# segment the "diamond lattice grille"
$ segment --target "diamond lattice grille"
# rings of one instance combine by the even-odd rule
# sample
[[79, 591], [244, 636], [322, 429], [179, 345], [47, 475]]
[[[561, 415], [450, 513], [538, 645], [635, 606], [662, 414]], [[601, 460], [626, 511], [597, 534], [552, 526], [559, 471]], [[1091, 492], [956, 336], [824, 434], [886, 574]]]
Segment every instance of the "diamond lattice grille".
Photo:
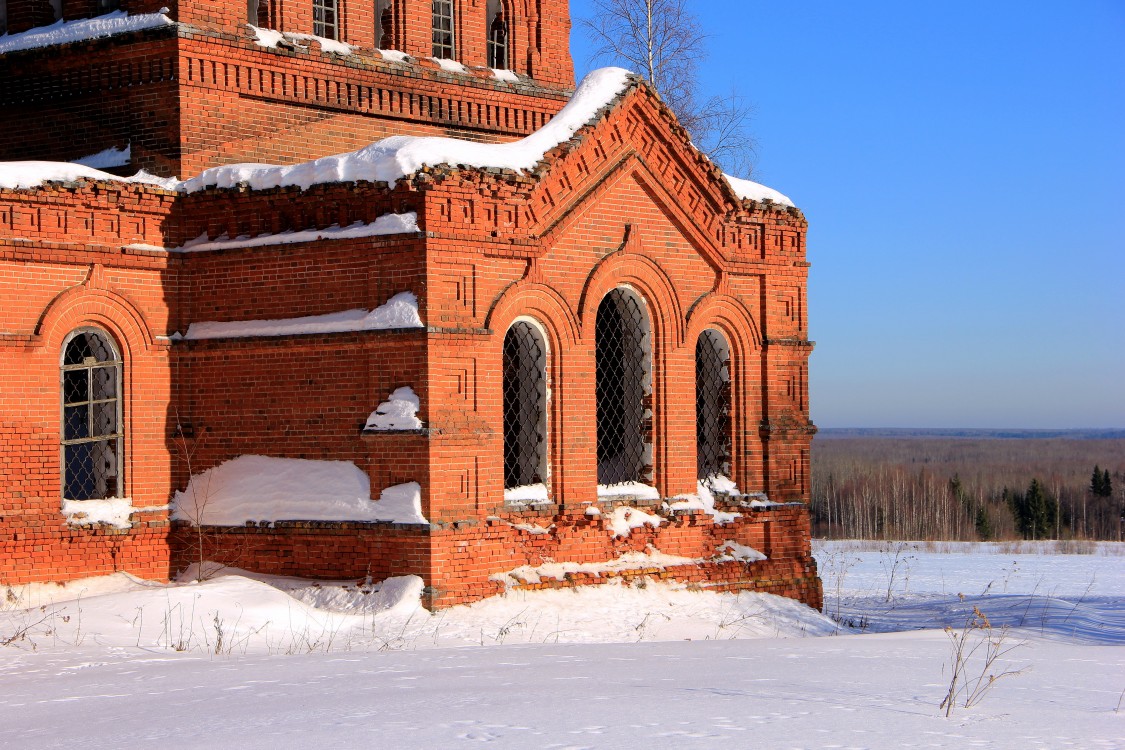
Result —
[[546, 352], [541, 338], [534, 326], [525, 322], [516, 322], [505, 335], [503, 357], [504, 460], [505, 488], [511, 488], [545, 482], [546, 444], [546, 376], [545, 372]]
[[729, 348], [722, 334], [714, 330], [705, 330], [699, 339], [696, 346], [697, 451], [698, 478], [704, 480], [717, 475], [730, 476], [731, 434]]
[[63, 490], [65, 498], [73, 500], [102, 499], [121, 496], [120, 470], [122, 450], [121, 405], [120, 396], [121, 360], [105, 334], [95, 331], [80, 331], [72, 336], [65, 347], [61, 371], [62, 413]]
[[649, 469], [646, 458], [647, 428], [647, 402], [651, 388], [647, 314], [636, 295], [618, 288], [603, 299], [598, 311], [596, 325], [596, 385], [598, 484], [609, 485], [632, 481], [647, 482]]

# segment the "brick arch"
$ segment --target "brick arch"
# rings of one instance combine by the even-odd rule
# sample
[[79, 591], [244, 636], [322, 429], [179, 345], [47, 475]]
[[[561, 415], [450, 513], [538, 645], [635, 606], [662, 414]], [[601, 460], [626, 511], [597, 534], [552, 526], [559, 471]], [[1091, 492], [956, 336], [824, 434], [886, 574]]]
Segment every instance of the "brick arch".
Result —
[[638, 242], [627, 240], [625, 248], [609, 255], [597, 264], [587, 279], [579, 306], [582, 329], [586, 332], [594, 331], [594, 321], [602, 299], [613, 289], [622, 286], [629, 286], [635, 289], [648, 305], [656, 348], [670, 345], [673, 349], [683, 346], [686, 332], [684, 316], [675, 287], [670, 277], [656, 261], [632, 248], [640, 246]]
[[581, 324], [567, 303], [555, 289], [545, 284], [516, 282], [503, 291], [493, 304], [486, 317], [486, 327], [497, 332], [506, 331], [517, 318], [523, 316], [534, 318], [543, 326], [550, 338], [549, 344], [557, 353], [581, 339]]
[[754, 317], [741, 300], [733, 296], [717, 293], [709, 293], [698, 300], [689, 310], [687, 322], [686, 342], [693, 343], [706, 328], [714, 327], [720, 329], [743, 357], [762, 348], [762, 338]]
[[155, 342], [142, 313], [126, 298], [109, 290], [80, 285], [62, 292], [50, 302], [38, 321], [35, 334], [41, 347], [61, 346], [62, 341], [69, 332], [84, 325], [96, 325], [105, 329], [115, 337], [124, 354], [136, 355], [154, 347]]

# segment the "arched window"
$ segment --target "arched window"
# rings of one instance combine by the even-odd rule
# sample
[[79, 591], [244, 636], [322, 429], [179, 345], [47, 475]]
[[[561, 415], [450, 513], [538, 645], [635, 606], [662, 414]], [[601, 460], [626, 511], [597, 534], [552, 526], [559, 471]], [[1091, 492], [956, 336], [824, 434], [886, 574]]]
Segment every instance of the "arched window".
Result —
[[729, 477], [731, 470], [731, 439], [730, 350], [726, 339], [720, 331], [709, 329], [700, 334], [696, 347], [696, 398], [697, 468], [698, 480], [705, 481], [717, 476]]
[[335, 40], [338, 39], [339, 28], [338, 7], [337, 0], [313, 0], [313, 35]]
[[504, 340], [503, 361], [504, 471], [505, 489], [545, 484], [547, 477], [547, 397], [546, 364], [547, 350], [544, 338], [535, 325], [525, 321], [518, 321], [509, 328]]
[[453, 0], [432, 0], [432, 56], [439, 59], [452, 59], [456, 58], [455, 43], [454, 4]]
[[599, 486], [629, 482], [651, 483], [651, 353], [649, 317], [642, 299], [629, 289], [619, 288], [606, 295], [598, 309], [595, 330], [596, 405], [597, 423], [597, 473]]
[[123, 463], [123, 419], [121, 398], [122, 360], [109, 334], [96, 329], [85, 328], [71, 332], [64, 343], [61, 367], [62, 423], [62, 486], [64, 498], [70, 500], [83, 500], [119, 497], [123, 495], [122, 467]]
[[509, 68], [508, 55], [508, 29], [503, 7], [498, 0], [490, 2], [489, 6], [491, 11], [487, 42], [488, 52], [488, 66], [494, 69], [505, 69]]

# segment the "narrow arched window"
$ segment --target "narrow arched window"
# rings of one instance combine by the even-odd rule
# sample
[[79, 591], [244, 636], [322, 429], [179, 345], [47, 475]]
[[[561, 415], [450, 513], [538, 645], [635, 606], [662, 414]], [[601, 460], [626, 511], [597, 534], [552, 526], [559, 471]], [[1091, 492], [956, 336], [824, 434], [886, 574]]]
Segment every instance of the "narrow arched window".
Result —
[[597, 473], [599, 485], [611, 485], [629, 482], [651, 483], [651, 353], [649, 317], [643, 300], [629, 289], [618, 288], [612, 291], [602, 300], [598, 310], [595, 329], [596, 418], [597, 422]]
[[456, 58], [455, 45], [454, 0], [432, 0], [432, 56], [439, 59], [452, 59]]
[[494, 69], [505, 69], [509, 68], [508, 55], [508, 30], [503, 7], [497, 3], [495, 11], [492, 15], [488, 30], [488, 66]]
[[102, 330], [87, 328], [72, 332], [65, 340], [61, 366], [62, 424], [62, 486], [64, 498], [70, 500], [83, 500], [119, 497], [123, 495], [122, 467], [123, 463], [123, 420], [121, 396], [122, 360], [110, 336]]
[[509, 328], [504, 340], [503, 359], [504, 474], [505, 489], [547, 484], [547, 390], [546, 367], [547, 349], [544, 338], [535, 325], [525, 321], [518, 321]]
[[337, 0], [313, 0], [313, 35], [331, 39], [337, 39], [339, 30], [338, 5]]
[[709, 329], [700, 334], [696, 347], [696, 400], [697, 470], [698, 480], [705, 481], [717, 477], [729, 477], [731, 470], [731, 431], [730, 350], [726, 339], [719, 330]]

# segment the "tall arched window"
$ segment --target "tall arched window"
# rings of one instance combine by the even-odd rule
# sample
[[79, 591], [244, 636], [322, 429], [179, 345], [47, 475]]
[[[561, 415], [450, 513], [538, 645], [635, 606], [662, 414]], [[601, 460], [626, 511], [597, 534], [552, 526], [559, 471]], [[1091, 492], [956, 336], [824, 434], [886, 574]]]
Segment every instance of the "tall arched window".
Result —
[[338, 6], [337, 0], [313, 0], [313, 35], [335, 40], [338, 39], [339, 29]]
[[534, 324], [524, 321], [518, 321], [509, 328], [504, 340], [503, 357], [504, 474], [505, 489], [534, 485], [547, 484], [547, 393], [546, 366], [547, 350], [544, 337]]
[[62, 486], [64, 498], [70, 500], [104, 499], [123, 496], [122, 466], [123, 462], [123, 418], [121, 397], [122, 361], [117, 349], [109, 335], [101, 330], [85, 328], [71, 332], [64, 343], [61, 366], [62, 422]]
[[454, 59], [456, 55], [455, 45], [454, 0], [432, 0], [432, 56], [439, 59]]
[[599, 486], [629, 482], [651, 483], [652, 479], [651, 414], [651, 353], [649, 317], [642, 299], [629, 289], [619, 288], [606, 295], [598, 309], [595, 330], [596, 405], [597, 423], [597, 473]]
[[487, 44], [488, 50], [488, 66], [495, 69], [505, 69], [509, 68], [508, 55], [508, 33], [507, 22], [502, 4], [497, 0], [489, 3], [490, 15]]
[[731, 470], [731, 437], [730, 350], [726, 339], [719, 330], [709, 329], [700, 334], [696, 347], [696, 392], [697, 472], [699, 480], [705, 481], [717, 476], [729, 477]]

